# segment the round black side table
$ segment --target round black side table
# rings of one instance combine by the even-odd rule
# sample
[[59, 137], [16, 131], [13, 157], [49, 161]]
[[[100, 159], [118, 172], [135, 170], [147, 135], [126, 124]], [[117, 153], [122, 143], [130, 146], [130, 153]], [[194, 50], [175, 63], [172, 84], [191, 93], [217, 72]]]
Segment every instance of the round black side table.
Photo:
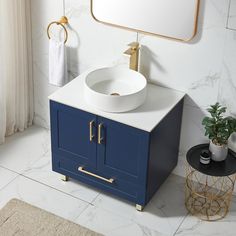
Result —
[[186, 185], [185, 194], [185, 204], [188, 211], [192, 214], [198, 217], [203, 220], [211, 221], [215, 221], [221, 219], [225, 217], [229, 210], [230, 205], [234, 188], [236, 177], [236, 155], [230, 149], [227, 157], [225, 161], [221, 162], [216, 162], [212, 160], [209, 164], [205, 165], [200, 163], [200, 154], [202, 150], [208, 150], [209, 144], [201, 144], [191, 148], [187, 153]]

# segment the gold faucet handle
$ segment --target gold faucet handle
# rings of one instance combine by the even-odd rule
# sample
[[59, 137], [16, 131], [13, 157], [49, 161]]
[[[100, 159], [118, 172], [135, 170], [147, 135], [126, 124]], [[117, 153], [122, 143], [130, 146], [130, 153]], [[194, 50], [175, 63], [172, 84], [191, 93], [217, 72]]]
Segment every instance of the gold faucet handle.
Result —
[[140, 48], [140, 46], [138, 42], [133, 42], [127, 45], [131, 47], [127, 49], [124, 53], [125, 55], [129, 55], [130, 56], [131, 55]]
[[140, 48], [138, 47], [140, 47], [138, 42], [133, 42], [127, 45], [130, 46], [132, 50], [136, 50]]

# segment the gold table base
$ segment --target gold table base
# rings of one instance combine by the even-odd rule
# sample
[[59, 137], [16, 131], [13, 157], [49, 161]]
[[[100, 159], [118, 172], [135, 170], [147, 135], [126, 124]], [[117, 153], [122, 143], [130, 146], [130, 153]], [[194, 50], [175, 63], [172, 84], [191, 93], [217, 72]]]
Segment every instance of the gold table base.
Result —
[[192, 168], [188, 164], [187, 171], [185, 197], [185, 205], [187, 209], [191, 214], [196, 216], [203, 220], [212, 221], [220, 220], [225, 217], [229, 210], [230, 205], [235, 182], [236, 178], [236, 175], [226, 176], [222, 177], [218, 177], [210, 176], [203, 174]]

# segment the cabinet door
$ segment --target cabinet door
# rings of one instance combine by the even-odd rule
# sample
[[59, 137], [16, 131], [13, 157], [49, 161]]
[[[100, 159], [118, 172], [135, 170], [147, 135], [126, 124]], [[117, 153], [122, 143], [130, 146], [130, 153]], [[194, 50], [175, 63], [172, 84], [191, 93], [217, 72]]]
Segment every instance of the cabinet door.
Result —
[[[86, 166], [96, 168], [96, 116], [92, 114], [67, 106], [57, 103], [51, 101], [50, 104], [51, 131], [52, 145], [52, 153], [62, 157], [70, 159], [80, 163]], [[92, 135], [94, 137], [89, 137]]]
[[139, 184], [145, 186], [146, 182], [146, 177], [148, 157], [149, 137], [149, 133], [126, 125], [103, 118], [98, 117], [98, 135], [97, 154], [98, 170], [102, 173], [107, 174], [112, 177], [124, 180], [135, 184]]

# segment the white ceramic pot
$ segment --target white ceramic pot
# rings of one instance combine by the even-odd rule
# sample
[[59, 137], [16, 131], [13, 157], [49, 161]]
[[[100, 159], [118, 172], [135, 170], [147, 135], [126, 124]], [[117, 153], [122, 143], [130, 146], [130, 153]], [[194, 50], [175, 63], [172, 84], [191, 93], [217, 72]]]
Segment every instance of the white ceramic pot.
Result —
[[211, 152], [211, 159], [218, 162], [223, 161], [227, 158], [228, 150], [228, 146], [226, 145], [221, 145], [223, 146], [215, 145], [211, 140], [210, 142], [209, 149]]

